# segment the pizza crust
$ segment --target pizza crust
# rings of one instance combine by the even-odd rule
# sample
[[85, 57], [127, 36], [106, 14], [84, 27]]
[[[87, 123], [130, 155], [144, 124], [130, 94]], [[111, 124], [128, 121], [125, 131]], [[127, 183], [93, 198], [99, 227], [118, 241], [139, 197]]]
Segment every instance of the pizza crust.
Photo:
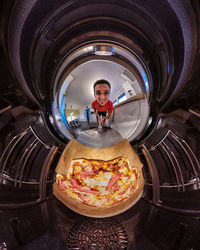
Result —
[[142, 164], [138, 156], [134, 151], [127, 139], [125, 139], [119, 143], [114, 146], [102, 149], [98, 149], [87, 147], [72, 139], [66, 146], [61, 156], [56, 169], [56, 173], [61, 176], [65, 178], [70, 177], [70, 173], [73, 173], [71, 168], [74, 162], [83, 159], [81, 160], [91, 159], [103, 161], [109, 161], [117, 158], [123, 155], [127, 156], [127, 160], [131, 169], [135, 169], [139, 175], [136, 188], [132, 195], [125, 199], [118, 202], [111, 206], [94, 206], [83, 203], [77, 195], [69, 195], [69, 193], [62, 191], [56, 182], [53, 185], [53, 194], [63, 203], [69, 208], [78, 213], [87, 216], [99, 218], [103, 218], [119, 214], [125, 211], [132, 206], [139, 200], [142, 195], [143, 190], [144, 186], [144, 180], [142, 172]]
[[75, 140], [73, 138], [67, 145], [64, 150], [57, 166], [55, 172], [66, 176], [68, 172], [68, 168], [69, 168], [73, 160], [78, 159], [91, 159], [108, 161], [119, 157], [123, 155], [126, 155], [129, 162], [130, 166], [134, 167], [138, 169], [138, 171], [141, 171], [143, 165], [142, 164], [138, 156], [134, 151], [127, 139], [125, 139], [119, 143], [114, 146], [102, 149], [91, 148], [81, 144]]

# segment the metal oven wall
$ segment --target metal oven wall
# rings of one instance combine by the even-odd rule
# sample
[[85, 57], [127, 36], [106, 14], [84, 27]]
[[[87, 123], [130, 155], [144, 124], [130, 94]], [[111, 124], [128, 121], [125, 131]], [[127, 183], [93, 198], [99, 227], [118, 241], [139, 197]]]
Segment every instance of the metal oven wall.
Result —
[[[200, 145], [199, 141], [200, 115], [199, 99], [200, 95], [200, 51], [199, 47], [200, 37], [200, 6], [198, 1], [156, 1], [155, 3], [147, 1], [76, 1], [16, 1], [0, 1], [1, 10], [0, 83], [0, 220], [1, 227], [0, 249], [147, 249], [199, 249], [200, 242], [198, 235], [199, 230], [200, 198], [199, 185], [200, 169]], [[154, 84], [150, 102], [152, 124], [138, 140], [131, 144], [139, 155], [144, 167], [145, 187], [142, 199], [134, 206], [122, 214], [105, 219], [94, 219], [82, 216], [70, 210], [52, 196], [52, 185], [55, 179], [55, 168], [67, 141], [60, 136], [49, 121], [53, 84], [51, 79], [54, 66], [62, 56], [60, 51], [64, 48], [64, 41], [67, 36], [75, 42], [66, 48], [70, 50], [79, 45], [81, 34], [85, 34], [87, 30], [107, 29], [110, 24], [114, 31], [124, 35], [128, 32], [128, 25], [124, 32], [120, 25], [119, 18], [135, 27], [130, 32], [130, 39], [136, 36], [135, 40], [143, 49], [143, 58], [148, 61]], [[94, 27], [88, 22], [80, 22], [90, 18], [98, 25]], [[101, 27], [97, 17], [101, 17], [105, 26]], [[166, 58], [168, 58], [169, 67], [166, 71]], [[141, 18], [145, 12], [146, 20]], [[66, 22], [70, 29], [66, 31]], [[81, 36], [87, 42], [88, 37]], [[106, 22], [106, 17], [113, 22]], [[153, 23], [156, 31], [153, 31]]]

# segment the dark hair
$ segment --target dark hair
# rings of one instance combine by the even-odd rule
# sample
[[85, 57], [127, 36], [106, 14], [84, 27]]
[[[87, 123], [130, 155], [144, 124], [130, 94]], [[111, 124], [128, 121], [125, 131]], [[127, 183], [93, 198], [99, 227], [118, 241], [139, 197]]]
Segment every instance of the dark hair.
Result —
[[100, 84], [104, 84], [108, 85], [111, 90], [111, 85], [108, 81], [104, 79], [99, 79], [101, 80], [97, 80], [94, 84], [93, 87], [95, 92], [95, 89], [96, 85]]

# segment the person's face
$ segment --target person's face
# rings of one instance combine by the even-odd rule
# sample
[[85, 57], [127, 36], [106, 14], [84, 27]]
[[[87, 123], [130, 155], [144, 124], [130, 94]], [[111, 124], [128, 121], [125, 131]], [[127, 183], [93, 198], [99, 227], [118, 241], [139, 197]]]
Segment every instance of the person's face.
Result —
[[95, 92], [94, 94], [97, 101], [101, 106], [105, 105], [107, 103], [109, 96], [110, 89], [108, 85], [106, 84], [97, 84], [95, 87]]

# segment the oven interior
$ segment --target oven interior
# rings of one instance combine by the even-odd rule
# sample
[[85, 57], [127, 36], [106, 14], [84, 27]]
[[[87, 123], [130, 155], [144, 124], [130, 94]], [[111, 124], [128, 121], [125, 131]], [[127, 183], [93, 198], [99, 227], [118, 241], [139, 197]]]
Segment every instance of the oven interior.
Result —
[[[200, 75], [200, 5], [198, 1], [158, 0], [154, 2], [145, 0], [125, 1], [90, 1], [69, 1], [59, 0], [9, 1], [3, 0], [0, 4], [0, 72], [1, 76], [0, 93], [0, 220], [1, 227], [0, 249], [81, 249], [99, 249], [162, 250], [166, 249], [196, 250], [200, 249], [199, 231], [200, 227], [200, 139]], [[55, 181], [55, 169], [63, 150], [70, 139], [75, 138], [85, 145], [100, 148], [115, 144], [121, 139], [118, 134], [127, 139], [142, 161], [145, 185], [141, 199], [128, 210], [118, 215], [102, 219], [86, 217], [76, 213], [65, 206], [53, 196], [52, 186]], [[95, 120], [90, 125], [90, 134], [86, 121], [79, 125], [77, 120], [70, 119], [74, 106], [81, 104], [84, 95], [88, 98], [90, 90], [86, 82], [92, 82], [94, 77], [107, 77], [116, 82], [123, 78], [126, 82], [131, 79], [135, 84], [133, 89], [126, 89], [131, 98], [115, 106], [111, 123], [100, 137], [96, 130]], [[69, 107], [70, 117], [65, 116], [66, 107]]]

